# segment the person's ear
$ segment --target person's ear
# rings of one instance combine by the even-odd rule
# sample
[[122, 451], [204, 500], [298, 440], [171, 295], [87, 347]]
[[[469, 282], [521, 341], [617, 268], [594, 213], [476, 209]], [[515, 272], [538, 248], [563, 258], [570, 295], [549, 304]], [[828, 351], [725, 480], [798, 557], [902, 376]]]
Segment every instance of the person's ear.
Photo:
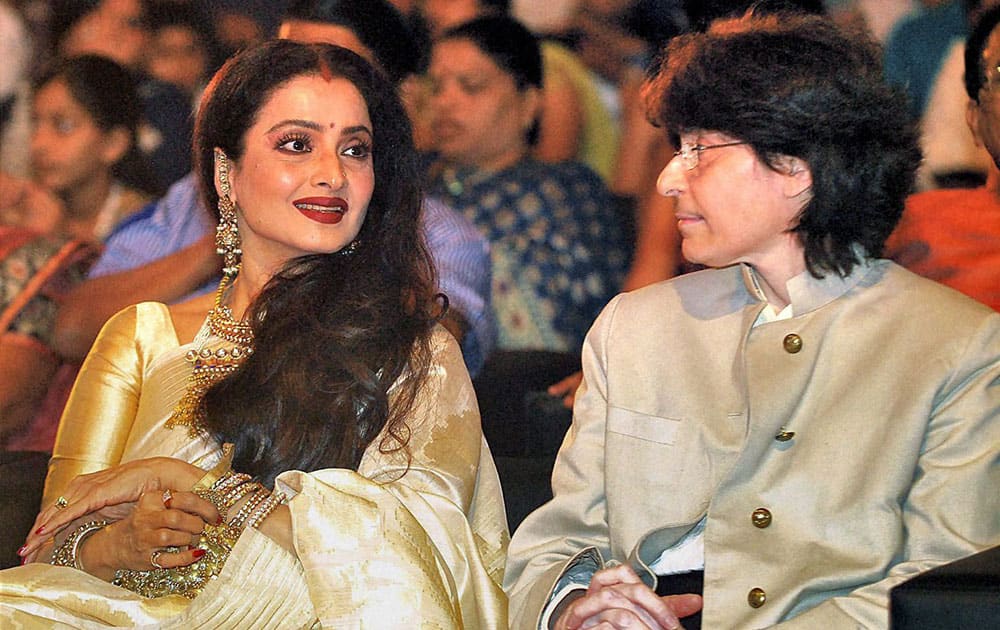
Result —
[[101, 144], [100, 158], [102, 162], [110, 166], [115, 164], [124, 157], [131, 147], [132, 143], [131, 135], [127, 129], [119, 126], [112, 129], [104, 133], [104, 138]]
[[522, 120], [521, 122], [523, 130], [526, 134], [541, 116], [542, 98], [541, 88], [529, 87], [522, 90]]
[[811, 170], [807, 162], [801, 158], [790, 156], [781, 156], [777, 161], [775, 165], [782, 174], [784, 182], [784, 193], [787, 198], [795, 198], [810, 191], [812, 186], [812, 177]]
[[982, 115], [979, 103], [973, 99], [969, 99], [966, 109], [966, 122], [971, 132], [977, 147], [983, 147], [984, 145], [979, 129], [980, 118]]

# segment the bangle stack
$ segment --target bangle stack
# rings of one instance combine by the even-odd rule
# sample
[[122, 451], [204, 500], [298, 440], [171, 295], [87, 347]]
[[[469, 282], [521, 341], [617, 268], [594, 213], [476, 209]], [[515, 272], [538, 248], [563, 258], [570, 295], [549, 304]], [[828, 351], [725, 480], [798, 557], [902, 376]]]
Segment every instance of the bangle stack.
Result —
[[[283, 494], [273, 494], [260, 483], [255, 481], [248, 475], [229, 470], [223, 474], [215, 476], [209, 485], [201, 482], [195, 486], [194, 492], [214, 505], [223, 519], [219, 525], [206, 525], [197, 546], [206, 552], [200, 559], [190, 565], [169, 569], [155, 569], [146, 571], [118, 570], [112, 583], [149, 598], [180, 594], [188, 598], [195, 598], [208, 582], [221, 572], [225, 562], [243, 530], [247, 527], [257, 528], [284, 500]], [[226, 522], [229, 510], [242, 499], [246, 499], [236, 516]], [[168, 548], [166, 552], [178, 552], [173, 548]]]
[[109, 524], [105, 519], [100, 521], [91, 521], [81, 526], [69, 535], [61, 545], [53, 552], [51, 564], [57, 566], [62, 566], [73, 567], [79, 570], [84, 570], [79, 558], [79, 549], [84, 540]]

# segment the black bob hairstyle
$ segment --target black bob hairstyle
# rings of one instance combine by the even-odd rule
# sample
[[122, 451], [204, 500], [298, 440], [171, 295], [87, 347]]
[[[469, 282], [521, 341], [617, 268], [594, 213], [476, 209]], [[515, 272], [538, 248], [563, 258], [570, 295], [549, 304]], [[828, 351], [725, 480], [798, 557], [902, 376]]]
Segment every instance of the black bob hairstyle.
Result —
[[917, 132], [907, 112], [905, 97], [883, 80], [879, 50], [867, 35], [838, 26], [826, 17], [797, 13], [755, 14], [752, 10], [740, 18], [715, 22], [705, 33], [690, 33], [673, 39], [662, 54], [659, 70], [645, 86], [650, 118], [666, 128], [675, 145], [681, 133], [697, 130], [721, 132], [748, 143], [765, 164], [777, 170], [781, 156], [798, 157], [808, 164], [812, 178], [811, 196], [793, 229], [804, 244], [806, 267], [817, 278], [830, 271], [845, 277], [863, 257], [877, 257], [902, 214], [906, 197], [912, 190], [916, 169], [921, 159]]

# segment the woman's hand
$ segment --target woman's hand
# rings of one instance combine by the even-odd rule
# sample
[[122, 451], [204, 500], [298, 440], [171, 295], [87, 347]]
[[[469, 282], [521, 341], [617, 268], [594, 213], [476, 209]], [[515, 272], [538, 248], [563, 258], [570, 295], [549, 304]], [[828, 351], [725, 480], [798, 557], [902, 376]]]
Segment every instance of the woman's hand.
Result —
[[44, 234], [53, 233], [62, 219], [64, 213], [63, 204], [54, 193], [29, 180], [14, 177], [0, 171], [0, 224], [18, 226]]
[[94, 473], [79, 476], [72, 481], [58, 501], [42, 510], [36, 519], [31, 532], [19, 553], [30, 562], [34, 557], [34, 553], [46, 539], [59, 533], [71, 523], [84, 516], [96, 513], [109, 507], [137, 502], [144, 493], [154, 493], [169, 488], [189, 489], [200, 479], [204, 471], [179, 459], [161, 457], [133, 461], [126, 464]]
[[682, 627], [679, 618], [693, 614], [702, 608], [702, 598], [696, 594], [660, 597], [640, 580], [631, 568], [624, 565], [601, 570], [594, 575], [585, 595], [569, 605], [556, 622], [555, 630], [574, 630], [598, 626], [618, 629], [631, 628], [642, 630], [673, 630]]
[[[155, 568], [172, 568], [189, 565], [205, 555], [204, 549], [194, 548], [206, 524], [220, 524], [221, 520], [216, 509], [211, 503], [191, 492], [154, 491], [143, 494], [128, 517], [112, 524], [85, 540], [78, 551], [79, 562], [87, 572], [109, 581], [117, 569], [148, 570]], [[180, 548], [177, 551], [166, 551], [168, 547]]]
[[555, 396], [562, 397], [564, 407], [571, 409], [574, 405], [576, 392], [582, 382], [583, 375], [581, 371], [577, 371], [558, 382], [548, 387], [547, 391], [550, 395]]

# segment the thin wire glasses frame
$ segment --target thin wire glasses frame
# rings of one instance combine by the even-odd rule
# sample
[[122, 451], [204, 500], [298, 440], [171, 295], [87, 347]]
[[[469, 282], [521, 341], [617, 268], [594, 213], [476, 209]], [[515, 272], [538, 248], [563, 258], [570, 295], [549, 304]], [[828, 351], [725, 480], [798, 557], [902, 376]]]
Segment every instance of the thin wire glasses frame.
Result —
[[722, 143], [711, 145], [704, 145], [693, 143], [683, 143], [679, 149], [672, 154], [674, 158], [680, 157], [681, 163], [687, 171], [695, 169], [699, 164], [701, 152], [712, 149], [728, 147], [749, 144], [745, 141], [734, 141], [732, 142]]

